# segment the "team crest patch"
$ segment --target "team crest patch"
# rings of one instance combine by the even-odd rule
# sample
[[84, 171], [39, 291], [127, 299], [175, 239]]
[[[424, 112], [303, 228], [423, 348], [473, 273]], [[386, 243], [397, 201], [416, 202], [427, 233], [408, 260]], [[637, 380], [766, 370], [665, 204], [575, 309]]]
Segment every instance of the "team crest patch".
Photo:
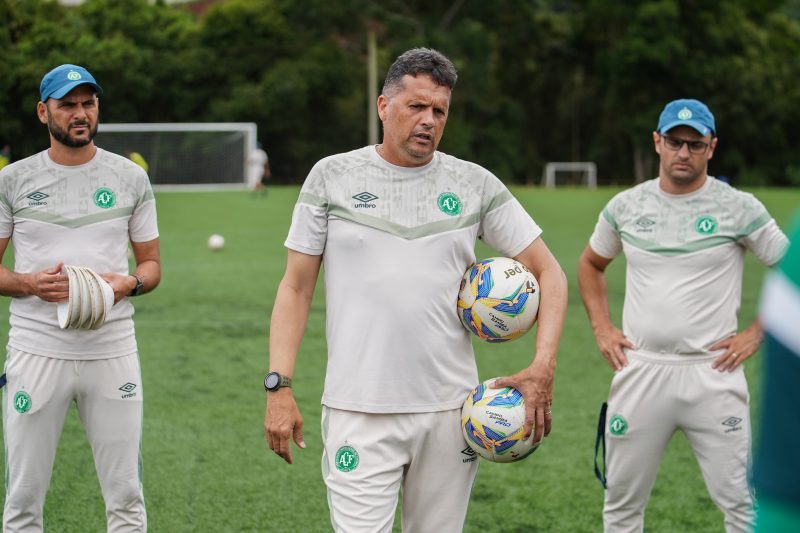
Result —
[[441, 211], [450, 216], [455, 216], [461, 214], [463, 205], [461, 199], [455, 194], [451, 192], [445, 192], [440, 194], [437, 201], [438, 206]]
[[686, 107], [684, 107], [677, 113], [677, 117], [681, 120], [687, 120], [691, 119], [693, 115], [691, 111]]
[[349, 472], [355, 470], [359, 463], [359, 456], [356, 450], [349, 446], [342, 446], [337, 450], [335, 458], [335, 465], [337, 469], [343, 472]]
[[14, 408], [18, 413], [23, 414], [29, 411], [32, 405], [32, 401], [30, 395], [24, 391], [18, 391], [14, 397]]
[[695, 222], [695, 228], [698, 233], [705, 235], [711, 235], [717, 231], [718, 224], [716, 219], [711, 216], [706, 215], [698, 218]]
[[628, 424], [625, 418], [621, 415], [617, 414], [612, 417], [609, 423], [609, 431], [614, 435], [620, 436], [625, 434], [628, 428]]
[[114, 192], [110, 189], [106, 187], [101, 187], [94, 192], [93, 197], [94, 203], [99, 207], [105, 209], [113, 207], [116, 203], [116, 196]]

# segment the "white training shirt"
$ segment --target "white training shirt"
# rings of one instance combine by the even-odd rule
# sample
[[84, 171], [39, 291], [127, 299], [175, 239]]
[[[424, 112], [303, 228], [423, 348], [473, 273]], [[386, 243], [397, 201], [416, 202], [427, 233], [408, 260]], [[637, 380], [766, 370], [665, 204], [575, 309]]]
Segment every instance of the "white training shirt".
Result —
[[689, 194], [673, 195], [661, 190], [658, 179], [650, 180], [616, 195], [602, 211], [589, 244], [598, 255], [611, 259], [623, 251], [627, 261], [626, 289], [623, 313], [623, 332], [639, 350], [659, 354], [713, 355], [708, 347], [737, 332], [737, 315], [740, 304], [745, 250], [750, 249], [765, 265], [773, 265], [783, 256], [789, 241], [760, 201], [751, 194], [740, 191], [709, 176], [702, 188]]
[[[128, 275], [128, 241], [145, 242], [158, 238], [155, 201], [146, 172], [130, 160], [98, 148], [92, 161], [76, 166], [60, 166], [50, 159], [47, 150], [0, 169], [0, 238], [11, 237], [14, 253], [14, 272], [32, 273], [55, 267], [59, 263], [89, 267], [99, 274], [106, 272]], [[132, 317], [134, 308], [127, 299], [121, 300], [109, 311], [104, 325], [98, 330], [61, 329], [58, 324], [56, 303], [46, 302], [34, 296], [11, 298], [9, 346], [22, 351], [55, 358], [88, 360], [117, 357], [133, 353], [137, 350]]]
[[515, 257], [538, 237], [542, 231], [497, 177], [480, 167], [436, 151], [431, 163], [419, 168], [398, 167], [383, 160], [372, 146], [326, 158], [315, 164], [302, 188], [285, 245], [295, 251], [323, 257], [327, 313], [328, 364], [322, 403], [331, 408], [377, 413], [428, 412], [460, 408], [467, 393], [479, 383], [469, 334], [458, 320], [456, 305], [462, 275], [475, 260], [474, 245], [478, 236], [504, 256]]

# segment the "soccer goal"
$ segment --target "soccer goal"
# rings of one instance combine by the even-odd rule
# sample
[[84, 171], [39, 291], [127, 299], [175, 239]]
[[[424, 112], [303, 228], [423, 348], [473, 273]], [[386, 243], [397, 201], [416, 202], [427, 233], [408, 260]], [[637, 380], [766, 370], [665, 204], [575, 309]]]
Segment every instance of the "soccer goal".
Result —
[[543, 173], [542, 183], [545, 187], [552, 188], [556, 188], [557, 174], [568, 174], [562, 182], [563, 184], [582, 185], [593, 189], [597, 187], [597, 170], [595, 162], [550, 162], [545, 165]]
[[106, 124], [100, 123], [95, 142], [99, 147], [129, 158], [134, 151], [143, 157], [152, 185], [158, 189], [195, 189], [242, 188], [247, 186], [247, 156], [256, 148], [257, 127], [255, 123], [126, 123]]

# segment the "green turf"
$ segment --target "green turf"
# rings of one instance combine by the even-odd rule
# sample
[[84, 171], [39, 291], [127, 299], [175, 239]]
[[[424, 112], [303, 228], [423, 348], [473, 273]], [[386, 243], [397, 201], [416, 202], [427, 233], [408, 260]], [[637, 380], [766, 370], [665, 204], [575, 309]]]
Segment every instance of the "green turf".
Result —
[[[264, 394], [261, 383], [267, 367], [267, 335], [270, 310], [285, 263], [284, 241], [298, 189], [272, 187], [266, 197], [239, 192], [157, 194], [163, 265], [163, 282], [156, 292], [136, 300], [136, 325], [141, 355], [145, 393], [144, 477], [150, 532], [330, 532], [325, 490], [320, 473], [320, 399], [325, 365], [324, 306], [320, 281], [295, 374], [295, 393], [305, 419], [306, 451], [294, 450], [295, 464], [289, 467], [267, 449], [263, 435]], [[529, 460], [510, 465], [482, 464], [473, 492], [465, 532], [601, 532], [602, 489], [593, 476], [592, 461], [597, 411], [605, 397], [612, 372], [597, 352], [576, 286], [576, 263], [603, 205], [617, 190], [550, 190], [514, 188], [515, 193], [545, 231], [544, 238], [562, 264], [570, 280], [569, 308], [556, 375], [553, 434]], [[87, 532], [104, 531], [103, 506], [88, 444], [73, 408], [66, 423], [44, 512], [48, 531]], [[706, 494], [699, 470], [684, 438], [676, 435], [664, 459], [646, 517], [647, 532], [723, 532], [722, 517]], [[534, 336], [501, 345], [475, 344], [481, 379], [511, 373], [529, 363]], [[786, 224], [794, 207], [800, 204], [800, 190], [762, 190], [755, 191], [782, 225]], [[747, 263], [741, 321], [752, 321], [764, 271], [751, 256]], [[613, 315], [619, 320], [624, 284], [624, 259], [618, 259], [609, 269]], [[207, 250], [206, 238], [214, 232], [226, 236], [226, 247], [218, 253]], [[758, 364], [747, 365], [755, 408], [758, 402]], [[7, 298], [0, 302], [2, 338], [7, 328]], [[480, 247], [478, 257], [495, 254]]]

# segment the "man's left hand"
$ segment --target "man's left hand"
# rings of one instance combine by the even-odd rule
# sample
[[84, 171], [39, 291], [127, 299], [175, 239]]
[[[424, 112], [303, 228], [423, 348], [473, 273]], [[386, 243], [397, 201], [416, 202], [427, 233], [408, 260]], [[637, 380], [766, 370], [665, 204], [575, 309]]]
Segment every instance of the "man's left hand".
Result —
[[533, 444], [538, 445], [544, 437], [550, 434], [552, 427], [552, 406], [554, 371], [554, 367], [539, 363], [535, 360], [530, 366], [509, 377], [499, 378], [495, 380], [494, 388], [499, 388], [510, 386], [520, 391], [525, 402], [526, 416], [524, 427], [524, 439], [528, 440], [533, 429]]
[[110, 285], [114, 292], [114, 302], [115, 304], [121, 300], [129, 294], [133, 288], [131, 285], [132, 280], [130, 275], [123, 275], [112, 272], [105, 272], [99, 275]]
[[754, 354], [759, 348], [763, 335], [760, 324], [757, 322], [738, 334], [719, 341], [709, 348], [711, 351], [725, 349], [724, 353], [715, 359], [711, 367], [722, 372], [732, 372], [745, 360]]

